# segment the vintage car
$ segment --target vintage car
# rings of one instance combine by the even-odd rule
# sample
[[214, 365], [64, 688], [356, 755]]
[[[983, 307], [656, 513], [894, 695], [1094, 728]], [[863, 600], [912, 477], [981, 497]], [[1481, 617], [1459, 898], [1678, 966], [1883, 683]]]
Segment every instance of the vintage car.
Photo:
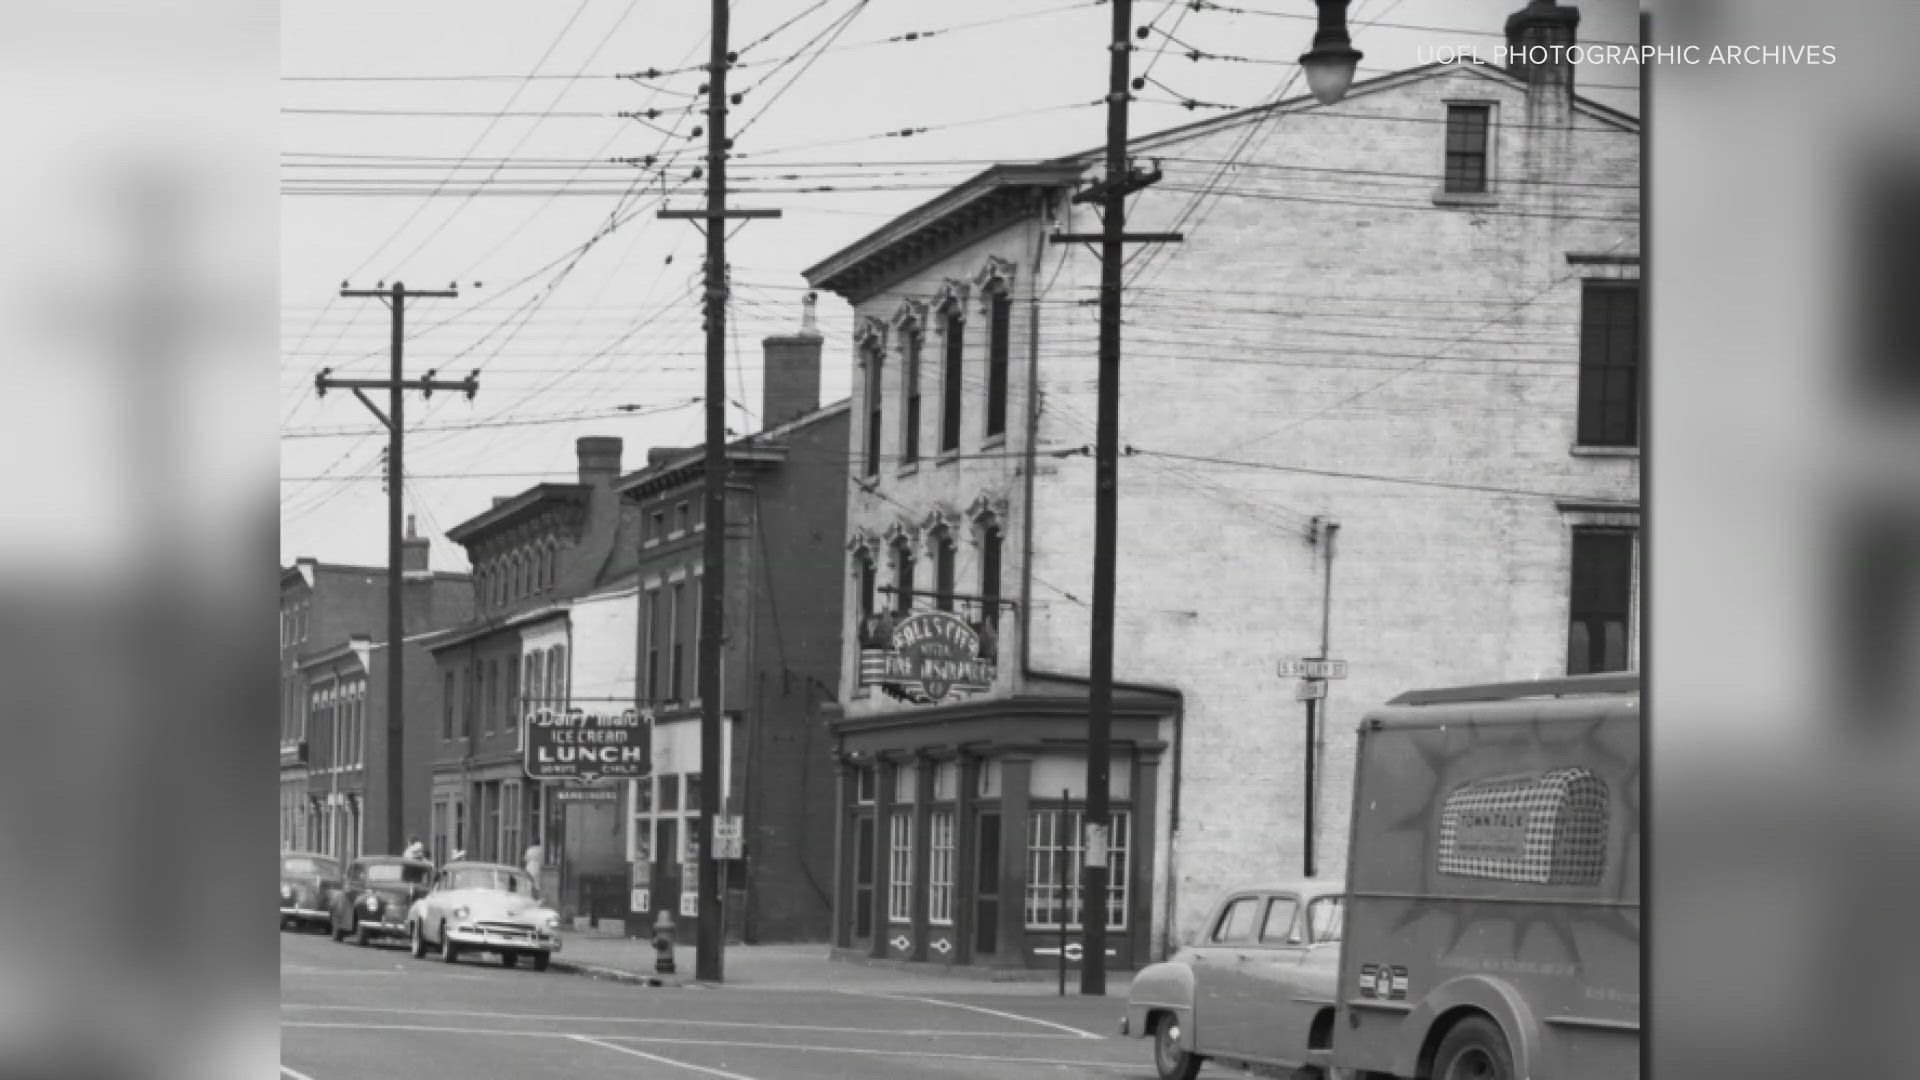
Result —
[[559, 915], [539, 901], [533, 879], [522, 868], [479, 862], [455, 862], [437, 872], [430, 891], [412, 905], [406, 920], [412, 956], [424, 957], [430, 947], [438, 947], [442, 961], [453, 963], [462, 952], [491, 952], [498, 955], [503, 965], [512, 967], [521, 956], [529, 957], [535, 970], [545, 970], [552, 954], [561, 948], [557, 932]]
[[329, 918], [328, 906], [332, 893], [341, 885], [339, 862], [332, 857], [311, 852], [283, 851], [280, 857], [279, 909], [281, 929], [296, 928], [302, 925], [325, 925]]
[[413, 902], [425, 895], [433, 878], [434, 868], [430, 862], [394, 856], [360, 858], [349, 865], [343, 886], [333, 893], [329, 907], [331, 936], [336, 943], [351, 934], [357, 945], [366, 946], [373, 937], [403, 937], [407, 935], [407, 915]]
[[1121, 1034], [1152, 1038], [1155, 1067], [1162, 1080], [1193, 1080], [1203, 1061], [1325, 1071], [1332, 1034], [1344, 901], [1339, 883], [1303, 882], [1235, 890], [1227, 895], [1209, 917], [1198, 939], [1166, 960], [1143, 969], [1132, 983]]

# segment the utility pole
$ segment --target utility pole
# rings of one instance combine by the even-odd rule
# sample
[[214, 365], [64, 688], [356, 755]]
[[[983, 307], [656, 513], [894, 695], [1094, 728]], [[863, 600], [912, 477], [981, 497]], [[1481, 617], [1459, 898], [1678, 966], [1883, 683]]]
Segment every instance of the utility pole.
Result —
[[700, 758], [701, 762], [700, 807], [696, 836], [698, 860], [697, 873], [696, 979], [718, 983], [724, 978], [724, 933], [719, 861], [714, 856], [715, 816], [722, 811], [721, 704], [720, 666], [724, 624], [726, 511], [725, 507], [726, 455], [725, 416], [726, 220], [780, 217], [778, 209], [726, 209], [725, 164], [730, 142], [725, 135], [727, 105], [726, 74], [737, 56], [728, 51], [729, 0], [713, 0], [708, 86], [707, 206], [704, 211], [660, 209], [658, 217], [700, 221], [706, 238], [705, 297], [706, 360], [703, 570], [698, 685], [701, 704]]
[[[403, 665], [402, 484], [403, 475], [404, 391], [414, 389], [429, 397], [434, 389], [463, 391], [471, 401], [477, 391], [477, 370], [461, 381], [437, 380], [431, 370], [420, 380], [406, 380], [403, 375], [404, 311], [409, 298], [457, 298], [457, 290], [409, 290], [398, 280], [389, 289], [358, 290], [342, 287], [341, 296], [352, 298], [380, 297], [391, 308], [391, 376], [386, 380], [333, 378], [330, 368], [322, 369], [316, 377], [316, 394], [323, 397], [330, 388], [349, 388], [390, 432], [387, 457], [388, 535], [388, 653], [386, 729], [386, 831], [389, 847], [396, 853], [404, 842]], [[388, 413], [383, 413], [365, 393], [366, 388], [389, 390]]]
[[1129, 88], [1131, 0], [1113, 0], [1105, 177], [1074, 196], [1074, 202], [1099, 202], [1103, 228], [1099, 234], [1053, 234], [1052, 242], [1100, 242], [1101, 282], [1099, 301], [1095, 523], [1084, 849], [1081, 916], [1082, 930], [1081, 994], [1104, 996], [1106, 984], [1106, 916], [1109, 881], [1108, 842], [1111, 835], [1110, 776], [1116, 552], [1121, 299], [1124, 244], [1132, 242], [1179, 242], [1180, 233], [1126, 233], [1125, 198], [1161, 178], [1157, 167], [1151, 172], [1134, 168], [1127, 157]]

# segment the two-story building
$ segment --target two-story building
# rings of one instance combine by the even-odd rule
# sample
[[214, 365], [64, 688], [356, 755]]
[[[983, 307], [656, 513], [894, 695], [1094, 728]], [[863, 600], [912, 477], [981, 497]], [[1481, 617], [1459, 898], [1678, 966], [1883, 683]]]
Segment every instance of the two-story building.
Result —
[[[1636, 118], [1578, 95], [1567, 63], [1496, 66], [1431, 64], [1361, 81], [1335, 106], [1304, 95], [1132, 140], [1132, 155], [1164, 176], [1132, 199], [1129, 232], [1184, 232], [1184, 243], [1136, 250], [1126, 272], [1122, 359], [1110, 893], [1103, 902], [1113, 966], [1143, 965], [1190, 931], [1222, 890], [1256, 879], [1342, 875], [1355, 727], [1364, 709], [1413, 687], [1634, 667], [1637, 652], [1640, 128]], [[851, 302], [856, 322], [847, 543], [842, 713], [831, 725], [841, 760], [834, 942], [841, 953], [948, 964], [1046, 966], [1078, 955], [1094, 497], [1098, 253], [1050, 236], [1100, 230], [1093, 207], [1072, 198], [1102, 167], [1097, 150], [1041, 163], [996, 165], [807, 270], [808, 281]], [[1572, 44], [1578, 12], [1534, 2], [1508, 20], [1510, 42]], [[1310, 657], [1345, 660], [1345, 677], [1301, 681], [1279, 665]]]
[[[838, 692], [849, 419], [848, 401], [820, 407], [822, 335], [813, 326], [811, 297], [800, 331], [766, 339], [761, 430], [726, 446], [726, 616], [721, 659], [722, 730], [721, 811], [740, 824], [742, 847], [723, 872], [728, 937], [749, 942], [822, 941], [828, 937], [833, 863], [833, 760], [823, 718]], [[704, 568], [706, 448], [654, 449], [647, 468], [621, 480], [618, 489], [639, 514], [636, 661], [641, 699], [654, 716], [652, 777], [634, 784], [628, 842], [635, 878], [631, 929], [641, 934], [659, 909], [673, 910], [682, 939], [692, 940], [697, 928], [697, 823], [701, 778], [698, 672]]]
[[525, 718], [541, 710], [625, 711], [632, 709], [636, 516], [613, 489], [620, 474], [622, 439], [597, 435], [577, 440], [577, 481], [537, 484], [448, 530], [448, 537], [466, 548], [472, 568], [475, 618], [432, 642], [439, 696], [432, 792], [431, 853], [438, 862], [463, 852], [467, 858], [521, 865], [530, 847], [541, 845], [544, 888], [564, 914], [591, 918], [624, 916], [627, 885], [624, 845], [625, 785], [618, 783], [532, 782], [525, 769]]
[[472, 611], [467, 575], [429, 569], [429, 541], [415, 536], [411, 520], [402, 547], [405, 684], [403, 691], [403, 836], [387, 836], [387, 569], [300, 559], [280, 573], [280, 841], [282, 848], [320, 851], [347, 859], [365, 853], [399, 853], [410, 835], [425, 835], [429, 824], [428, 791], [433, 747], [423, 734], [423, 724], [437, 706], [433, 665], [423, 640], [440, 628], [466, 621]]

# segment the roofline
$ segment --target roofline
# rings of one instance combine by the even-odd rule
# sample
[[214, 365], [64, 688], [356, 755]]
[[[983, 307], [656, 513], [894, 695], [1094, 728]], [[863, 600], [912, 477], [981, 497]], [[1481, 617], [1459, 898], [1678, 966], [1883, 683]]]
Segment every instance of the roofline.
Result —
[[[1455, 60], [1443, 62], [1439, 61], [1381, 74], [1353, 83], [1342, 102], [1359, 95], [1387, 90], [1440, 73], [1442, 69], [1456, 69], [1504, 82], [1524, 92], [1527, 85], [1524, 80], [1495, 65], [1475, 60]], [[1242, 122], [1258, 114], [1325, 108], [1308, 92], [1293, 97], [1190, 122], [1158, 131], [1132, 136], [1127, 144], [1131, 148], [1164, 139], [1180, 138]], [[1573, 105], [1595, 117], [1635, 131], [1640, 130], [1640, 120], [1632, 115], [1585, 97], [1576, 91], [1572, 96]], [[1080, 162], [1090, 166], [1106, 152], [1102, 145], [1067, 156], [1050, 159], [1050, 163]]]
[[448, 539], [463, 545], [502, 521], [551, 497], [564, 494], [588, 494], [592, 488], [590, 484], [549, 482], [534, 485], [521, 493], [491, 507], [480, 514], [454, 526], [445, 533]]
[[996, 163], [927, 201], [894, 217], [883, 225], [803, 271], [801, 276], [813, 284], [844, 272], [877, 254], [892, 244], [907, 239], [912, 233], [997, 190], [1019, 187], [1065, 188], [1076, 185], [1085, 166], [1066, 158], [1050, 161]]
[[444, 649], [468, 643], [500, 630], [513, 630], [547, 618], [563, 616], [571, 610], [577, 598], [568, 597], [502, 617], [493, 617], [463, 626], [449, 628], [441, 633], [443, 639], [423, 645], [430, 652], [436, 653]]
[[[774, 440], [850, 410], [851, 398], [844, 398], [769, 429], [740, 437], [727, 444], [725, 452], [729, 459], [746, 463], [777, 464], [786, 461], [786, 447], [760, 444], [760, 440]], [[689, 479], [704, 472], [706, 450], [705, 445], [688, 449], [685, 453], [615, 480], [612, 489], [622, 497], [637, 498], [642, 490], [673, 486], [676, 479]]]

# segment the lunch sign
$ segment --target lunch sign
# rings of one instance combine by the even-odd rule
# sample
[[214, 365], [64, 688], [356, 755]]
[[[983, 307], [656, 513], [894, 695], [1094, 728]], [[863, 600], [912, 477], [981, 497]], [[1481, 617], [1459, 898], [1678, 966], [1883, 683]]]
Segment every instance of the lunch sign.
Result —
[[884, 647], [862, 650], [860, 685], [877, 685], [895, 696], [921, 703], [939, 702], [958, 692], [975, 693], [990, 689], [996, 673], [995, 661], [982, 658], [982, 643], [978, 631], [960, 616], [949, 612], [926, 611], [909, 614], [893, 625]]
[[650, 774], [650, 734], [653, 717], [649, 709], [599, 713], [577, 710], [543, 710], [527, 715], [524, 766], [528, 777], [538, 780], [576, 780], [592, 782], [601, 778], [643, 778]]

